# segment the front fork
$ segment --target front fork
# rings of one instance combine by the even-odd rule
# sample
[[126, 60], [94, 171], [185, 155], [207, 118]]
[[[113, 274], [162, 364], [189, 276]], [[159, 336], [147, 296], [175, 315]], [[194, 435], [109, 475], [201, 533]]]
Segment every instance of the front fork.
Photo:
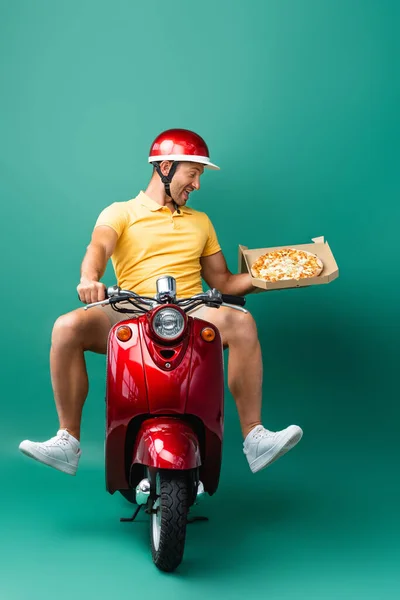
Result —
[[[154, 508], [155, 503], [158, 501], [158, 497], [156, 487], [156, 476], [158, 469], [153, 469], [147, 468], [147, 476], [139, 482], [139, 483], [136, 487], [136, 502], [138, 506], [132, 517], [119, 519], [122, 522], [133, 522], [136, 518], [143, 507], [145, 507], [145, 512], [152, 514], [157, 512], [157, 507]], [[192, 489], [192, 494], [190, 504], [190, 506], [202, 504], [207, 495], [205, 491], [203, 483], [199, 479], [199, 469], [195, 469], [187, 473], [191, 477]], [[205, 517], [195, 517], [187, 519], [189, 523], [198, 520], [209, 520]]]
[[[146, 467], [147, 477], [141, 480], [136, 488], [136, 501], [138, 505], [147, 505], [150, 499], [153, 503], [157, 496], [155, 486], [156, 474], [159, 469]], [[198, 504], [206, 495], [203, 484], [199, 479], [199, 468], [187, 470], [191, 485], [191, 495], [189, 505]]]

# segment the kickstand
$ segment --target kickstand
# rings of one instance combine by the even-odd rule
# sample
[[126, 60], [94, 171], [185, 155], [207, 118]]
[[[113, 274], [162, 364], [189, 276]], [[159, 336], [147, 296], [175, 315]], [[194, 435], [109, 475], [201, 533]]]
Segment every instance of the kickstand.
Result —
[[136, 518], [138, 514], [142, 507], [142, 505], [139, 505], [136, 510], [132, 517], [128, 518], [120, 518], [120, 522], [131, 522], [135, 521]]
[[187, 519], [187, 523], [189, 524], [193, 523], [197, 521], [209, 521], [209, 518], [204, 516], [196, 516], [192, 517], [188, 517]]

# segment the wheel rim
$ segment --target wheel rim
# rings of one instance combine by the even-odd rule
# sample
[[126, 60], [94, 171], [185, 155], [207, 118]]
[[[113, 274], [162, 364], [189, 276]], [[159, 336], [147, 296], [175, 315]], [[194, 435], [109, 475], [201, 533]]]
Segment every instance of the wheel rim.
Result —
[[161, 516], [160, 495], [161, 491], [160, 486], [160, 477], [158, 472], [156, 475], [156, 492], [157, 498], [153, 505], [153, 512], [151, 516], [152, 518], [152, 530], [153, 542], [155, 550], [158, 551], [160, 543], [161, 531]]

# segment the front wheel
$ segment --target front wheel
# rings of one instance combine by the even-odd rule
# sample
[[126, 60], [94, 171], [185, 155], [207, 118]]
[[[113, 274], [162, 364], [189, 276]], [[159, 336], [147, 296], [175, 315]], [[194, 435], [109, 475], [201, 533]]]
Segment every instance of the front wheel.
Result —
[[172, 470], [159, 470], [153, 475], [155, 499], [153, 504], [150, 525], [150, 534], [153, 563], [162, 571], [170, 572], [176, 569], [183, 559], [186, 532], [187, 518], [189, 507], [190, 489], [191, 481], [187, 472]]

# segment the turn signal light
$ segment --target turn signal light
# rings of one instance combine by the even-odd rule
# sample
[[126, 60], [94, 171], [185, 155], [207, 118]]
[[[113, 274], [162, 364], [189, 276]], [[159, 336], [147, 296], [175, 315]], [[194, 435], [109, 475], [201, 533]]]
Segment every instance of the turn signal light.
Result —
[[208, 328], [204, 328], [201, 332], [201, 338], [207, 342], [212, 342], [215, 338], [215, 334], [216, 336], [214, 329], [207, 327]]
[[125, 342], [129, 340], [132, 336], [132, 330], [127, 326], [122, 326], [117, 329], [116, 334], [117, 338], [121, 341]]

